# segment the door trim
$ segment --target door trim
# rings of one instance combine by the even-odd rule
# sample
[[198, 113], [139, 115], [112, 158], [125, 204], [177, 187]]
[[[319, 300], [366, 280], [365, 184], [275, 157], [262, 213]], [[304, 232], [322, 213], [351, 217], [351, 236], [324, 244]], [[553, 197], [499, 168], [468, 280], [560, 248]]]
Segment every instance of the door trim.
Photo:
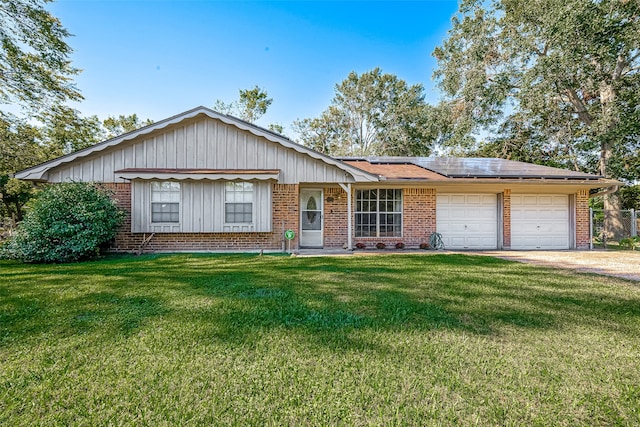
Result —
[[[301, 188], [299, 196], [299, 212], [300, 234], [299, 244], [301, 248], [324, 248], [324, 192], [323, 188]], [[302, 217], [303, 213], [306, 211], [303, 206], [303, 201], [302, 197], [304, 192], [313, 192], [320, 192], [318, 203], [319, 203], [320, 219], [319, 244], [304, 244], [303, 239], [304, 239], [303, 235], [304, 231], [302, 227], [303, 222]]]

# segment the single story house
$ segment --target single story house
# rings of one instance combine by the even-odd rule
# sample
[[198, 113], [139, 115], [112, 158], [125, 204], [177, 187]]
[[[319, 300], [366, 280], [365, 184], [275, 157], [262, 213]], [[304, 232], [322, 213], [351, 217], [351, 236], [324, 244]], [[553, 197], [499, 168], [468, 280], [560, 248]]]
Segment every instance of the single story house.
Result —
[[291, 248], [351, 248], [360, 242], [371, 248], [380, 242], [391, 245], [401, 242], [410, 248], [426, 243], [433, 232], [439, 232], [447, 249], [586, 249], [589, 245], [589, 194], [591, 189], [606, 189], [619, 183], [590, 174], [500, 159], [384, 157], [334, 158], [297, 144], [281, 135], [204, 107], [199, 107], [148, 126], [19, 172], [17, 178], [39, 182], [57, 183], [69, 180], [101, 182], [113, 191], [118, 202], [129, 214], [113, 245], [114, 251], [136, 251], [145, 243], [150, 251], [277, 251], [285, 248], [285, 230], [294, 230]]

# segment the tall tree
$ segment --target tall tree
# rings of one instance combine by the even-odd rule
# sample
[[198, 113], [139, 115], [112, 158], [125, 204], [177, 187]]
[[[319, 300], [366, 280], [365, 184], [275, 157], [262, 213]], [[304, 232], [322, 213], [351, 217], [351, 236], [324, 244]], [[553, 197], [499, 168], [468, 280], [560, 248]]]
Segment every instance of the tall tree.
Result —
[[15, 172], [48, 160], [48, 150], [38, 143], [40, 136], [40, 129], [14, 117], [0, 113], [0, 221], [5, 217], [10, 217], [18, 221], [22, 219], [24, 204], [31, 198], [33, 191], [31, 183], [24, 182], [10, 177]]
[[73, 49], [64, 41], [70, 35], [57, 18], [51, 15], [43, 6], [51, 0], [1, 0], [0, 5], [0, 104], [18, 104], [30, 110], [38, 110], [55, 103], [60, 103], [70, 100], [82, 100], [81, 95], [72, 83], [72, 77], [80, 71], [72, 66], [68, 58]]
[[38, 116], [39, 119], [44, 125], [41, 130], [44, 145], [48, 147], [51, 151], [50, 157], [55, 157], [92, 146], [102, 140], [104, 136], [100, 121], [96, 115], [83, 117], [79, 111], [63, 105], [57, 105]]
[[297, 120], [294, 124], [294, 128], [303, 144], [328, 154], [357, 156], [362, 155], [428, 155], [437, 137], [437, 130], [433, 120], [435, 110], [424, 102], [424, 88], [418, 84], [410, 86], [403, 80], [394, 75], [384, 73], [378, 68], [359, 75], [352, 71], [346, 79], [335, 88], [335, 95], [330, 106], [318, 118]]
[[102, 124], [106, 131], [106, 138], [113, 138], [126, 133], [139, 129], [139, 128], [153, 124], [153, 121], [149, 119], [142, 120], [135, 113], [130, 115], [120, 115], [116, 117], [109, 116], [107, 119], [103, 120]]
[[213, 108], [220, 113], [232, 115], [251, 123], [254, 123], [264, 115], [274, 100], [268, 97], [267, 92], [256, 85], [253, 89], [240, 89], [238, 101], [227, 103], [219, 99], [215, 101]]
[[[507, 0], [462, 0], [447, 39], [433, 52], [439, 63], [435, 75], [448, 98], [446, 102], [453, 107], [458, 135], [502, 132], [502, 136], [513, 141], [514, 129], [509, 123], [516, 122], [526, 128], [520, 129], [536, 135], [572, 158], [570, 162], [578, 167], [597, 167], [597, 172], [606, 177], [622, 177], [626, 155], [633, 154], [637, 158], [640, 130], [638, 103], [640, 52], [640, 2], [633, 0], [551, 0], [529, 1]], [[619, 198], [613, 194], [605, 200], [606, 209], [618, 209]], [[519, 131], [515, 135], [525, 135]]]

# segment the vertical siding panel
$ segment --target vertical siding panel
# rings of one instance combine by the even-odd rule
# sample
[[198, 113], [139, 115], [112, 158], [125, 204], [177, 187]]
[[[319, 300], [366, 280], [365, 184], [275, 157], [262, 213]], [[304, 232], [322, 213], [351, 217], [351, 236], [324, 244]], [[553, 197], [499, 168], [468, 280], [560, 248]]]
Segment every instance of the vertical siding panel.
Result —
[[198, 168], [203, 168], [206, 163], [206, 144], [205, 131], [206, 121], [200, 121], [195, 124], [196, 128], [197, 153], [196, 156], [196, 164]]
[[176, 168], [185, 168], [185, 158], [184, 143], [185, 145], [184, 136], [184, 127], [181, 127], [175, 130], [176, 157]]
[[214, 209], [212, 213], [214, 224], [214, 230], [217, 232], [222, 232], [224, 223], [224, 195], [225, 181], [215, 181], [213, 185], [214, 185]]
[[203, 181], [203, 191], [202, 212], [202, 216], [203, 232], [213, 232], [213, 223], [211, 219], [211, 215], [213, 202], [212, 197], [212, 185], [211, 181]]
[[217, 131], [218, 135], [216, 141], [217, 148], [216, 152], [216, 156], [215, 169], [223, 168], [226, 163], [226, 159], [225, 155], [227, 147], [228, 130], [227, 126], [224, 126], [220, 124], [217, 124]]
[[185, 147], [186, 152], [185, 155], [186, 163], [185, 168], [193, 167], [196, 163], [197, 145], [195, 128], [196, 124], [192, 123], [186, 126]]

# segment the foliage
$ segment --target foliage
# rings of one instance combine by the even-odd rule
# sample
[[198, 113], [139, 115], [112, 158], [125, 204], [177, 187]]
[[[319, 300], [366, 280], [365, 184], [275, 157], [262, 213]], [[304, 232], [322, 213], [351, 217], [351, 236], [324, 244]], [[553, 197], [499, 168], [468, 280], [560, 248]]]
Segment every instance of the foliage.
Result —
[[386, 244], [382, 242], [380, 242], [376, 244], [376, 248], [379, 249], [384, 249], [386, 248]]
[[356, 243], [355, 247], [358, 249], [364, 249], [366, 248], [366, 244], [362, 242], [357, 242], [359, 243]]
[[116, 117], [109, 116], [107, 119], [103, 120], [102, 125], [105, 130], [106, 138], [108, 139], [113, 138], [149, 125], [153, 124], [153, 121], [149, 119], [144, 120], [140, 119], [135, 113], [130, 115], [120, 115]]
[[636, 211], [640, 211], [640, 184], [624, 187], [620, 189], [622, 205], [622, 209], [635, 209]]
[[342, 156], [384, 155], [404, 155], [409, 156], [428, 155], [441, 132], [435, 119], [436, 110], [425, 103], [423, 86], [419, 84], [410, 86], [403, 80], [394, 75], [383, 73], [379, 67], [360, 75], [352, 71], [346, 79], [335, 88], [335, 95], [329, 107], [317, 118], [298, 119], [292, 124], [302, 144], [326, 154]]
[[[640, 411], [638, 350], [640, 346], [640, 291], [631, 282], [534, 266], [489, 257], [454, 254], [383, 255], [348, 257], [289, 257], [265, 255], [156, 254], [137, 257], [119, 255], [72, 265], [28, 265], [0, 260], [0, 426], [49, 425], [379, 425], [468, 425], [513, 426], [638, 425]], [[627, 252], [624, 257], [640, 257], [638, 253]]]
[[427, 243], [421, 243], [419, 246], [419, 248], [425, 250], [430, 249], [430, 245]]
[[[456, 129], [453, 135], [489, 134], [498, 133], [486, 152], [509, 158], [527, 158], [538, 163], [568, 165], [606, 176], [632, 180], [640, 176], [638, 153], [640, 146], [640, 124], [637, 107], [640, 99], [640, 3], [636, 1], [554, 0], [519, 2], [504, 0], [463, 0], [444, 45], [433, 51], [439, 63], [435, 75], [445, 93]], [[617, 200], [607, 197], [608, 209], [617, 209]]]
[[83, 98], [70, 79], [80, 71], [71, 66], [68, 58], [74, 50], [64, 41], [70, 35], [57, 18], [51, 15], [43, 6], [48, 0], [3, 0], [0, 4], [0, 104], [18, 104], [29, 110], [38, 110], [53, 104], [73, 100], [77, 101]]
[[619, 241], [619, 247], [622, 249], [632, 250], [636, 250], [636, 248], [640, 248], [640, 236], [635, 236], [631, 237], [625, 238]]
[[253, 89], [239, 89], [239, 100], [230, 103], [226, 103], [219, 99], [215, 101], [213, 109], [221, 113], [235, 116], [247, 122], [254, 123], [264, 115], [274, 100], [268, 97], [267, 92], [256, 85]]
[[405, 248], [405, 244], [402, 242], [398, 242], [395, 244], [395, 248], [398, 249], [403, 249]]
[[5, 256], [28, 262], [48, 263], [55, 262], [70, 262], [90, 258], [99, 254], [100, 246], [114, 238], [116, 232], [124, 217], [124, 212], [117, 207], [107, 191], [96, 184], [75, 182], [69, 182], [48, 186], [38, 194], [13, 237], [3, 249]]
[[104, 136], [100, 121], [97, 116], [83, 117], [78, 110], [62, 105], [56, 105], [42, 113], [38, 117], [43, 124], [41, 131], [43, 141], [52, 153], [51, 157], [56, 157], [86, 148], [96, 144], [102, 140]]

